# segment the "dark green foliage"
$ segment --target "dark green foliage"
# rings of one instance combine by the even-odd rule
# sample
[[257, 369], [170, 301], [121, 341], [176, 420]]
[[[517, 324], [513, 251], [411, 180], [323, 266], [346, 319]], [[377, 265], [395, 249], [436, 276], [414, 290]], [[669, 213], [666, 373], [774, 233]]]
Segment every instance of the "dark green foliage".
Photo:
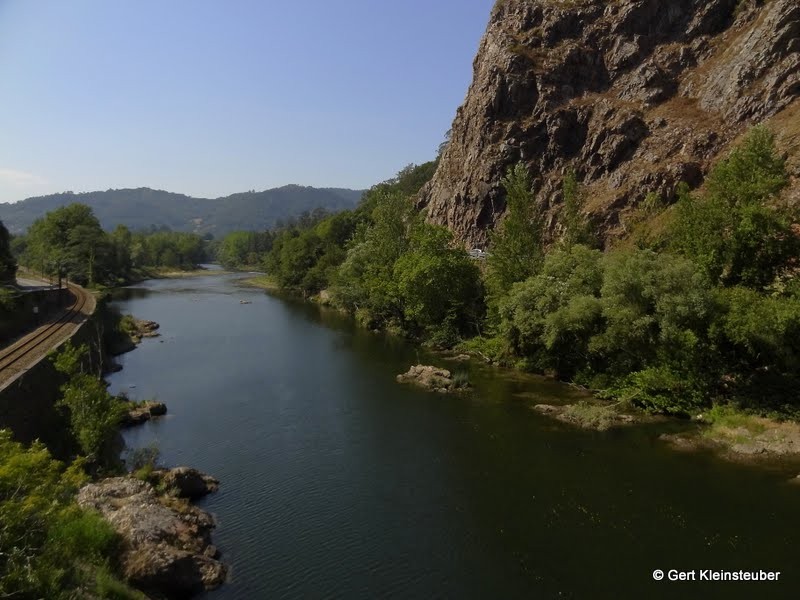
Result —
[[601, 295], [603, 316], [606, 324], [603, 332], [592, 341], [592, 348], [606, 358], [613, 369], [620, 373], [631, 372], [655, 364], [690, 361], [695, 358], [700, 338], [699, 334], [706, 326], [711, 309], [711, 290], [706, 278], [691, 261], [680, 257], [643, 250], [612, 254], [605, 259], [606, 265]]
[[159, 230], [148, 233], [133, 233], [125, 226], [117, 226], [110, 234], [103, 231], [88, 205], [72, 204], [49, 213], [32, 224], [29, 231], [18, 245], [20, 260], [33, 270], [54, 277], [66, 277], [80, 284], [92, 286], [101, 285], [110, 286], [123, 284], [150, 268], [192, 269], [207, 259], [207, 242], [195, 234]]
[[478, 269], [463, 249], [452, 247], [452, 235], [447, 229], [427, 224], [419, 220], [412, 229], [408, 251], [399, 256], [394, 265], [394, 277], [397, 281], [399, 300], [402, 306], [404, 320], [408, 329], [419, 331], [429, 335], [440, 334], [445, 345], [450, 345], [464, 332], [474, 333], [481, 314], [481, 290]]
[[798, 255], [800, 243], [791, 228], [791, 220], [788, 214], [768, 203], [789, 182], [784, 163], [774, 148], [774, 137], [766, 128], [757, 127], [747, 136], [742, 144], [712, 170], [707, 181], [707, 193], [701, 197], [690, 194], [685, 187], [680, 191], [676, 218], [672, 234], [672, 246], [701, 265], [711, 279], [726, 285], [739, 285], [762, 290], [769, 286], [789, 268], [791, 259]]
[[597, 239], [592, 230], [591, 224], [584, 212], [585, 200], [585, 193], [578, 182], [574, 171], [569, 171], [564, 179], [562, 189], [563, 207], [561, 217], [561, 223], [564, 229], [562, 243], [567, 246], [578, 244], [593, 246], [597, 245]]
[[554, 251], [547, 256], [540, 273], [513, 286], [511, 292], [500, 302], [501, 331], [518, 355], [526, 358], [536, 369], [554, 369], [560, 377], [571, 378], [578, 372], [591, 368], [594, 360], [589, 351], [590, 340], [602, 330], [602, 307], [599, 296], [603, 280], [602, 253], [577, 244], [571, 247]]
[[131, 261], [134, 268], [143, 269], [150, 267], [184, 270], [195, 269], [199, 264], [209, 259], [204, 239], [196, 234], [167, 231], [160, 231], [152, 233], [138, 233], [133, 235], [131, 249]]
[[611, 390], [614, 396], [635, 406], [656, 412], [685, 415], [709, 402], [707, 391], [697, 380], [681, 370], [662, 365], [650, 367], [632, 373], [623, 377]]
[[409, 230], [414, 218], [412, 206], [409, 200], [399, 192], [384, 190], [369, 196], [374, 205], [369, 222], [363, 222], [347, 253], [347, 257], [334, 278], [334, 298], [345, 308], [354, 312], [360, 311], [360, 315], [364, 320], [376, 325], [392, 322], [398, 326], [402, 315], [398, 284], [394, 276], [394, 264], [409, 247]]
[[396, 193], [405, 198], [413, 197], [433, 176], [438, 165], [438, 159], [420, 165], [410, 164], [404, 168], [393, 178], [374, 186], [365, 193], [356, 212], [371, 213], [377, 204], [382, 194], [389, 193]]
[[0, 284], [11, 284], [15, 283], [17, 266], [16, 260], [11, 252], [10, 236], [4, 224], [0, 220]]
[[261, 233], [248, 231], [238, 231], [227, 234], [220, 242], [216, 254], [217, 260], [227, 269], [236, 269], [258, 265], [263, 254], [271, 250], [275, 233], [270, 231]]
[[639, 250], [604, 256], [598, 251], [579, 245], [549, 253], [540, 273], [515, 286], [500, 306], [501, 330], [518, 354], [537, 370], [553, 370], [561, 377], [591, 383], [600, 375], [606, 375], [604, 387], [612, 386], [614, 394], [646, 408], [671, 411], [694, 404], [702, 391], [703, 380], [697, 368], [704, 363], [700, 355], [706, 347], [703, 342], [712, 300], [709, 286], [704, 277], [691, 262], [682, 258]]
[[[800, 285], [797, 278], [798, 240], [791, 228], [791, 215], [776, 203], [776, 195], [787, 182], [783, 162], [777, 155], [770, 132], [757, 128], [709, 176], [706, 195], [697, 197], [682, 187], [670, 246], [684, 256], [664, 252], [662, 243], [652, 245], [661, 252], [638, 248], [614, 251], [604, 256], [574, 243], [581, 229], [574, 224], [580, 210], [569, 199], [580, 195], [572, 177], [565, 179], [564, 242], [547, 256], [540, 271], [518, 284], [499, 302], [500, 333], [527, 366], [604, 389], [607, 394], [650, 410], [685, 414], [716, 399], [729, 399], [758, 410], [797, 411], [796, 387], [800, 381]], [[651, 218], [661, 210], [650, 196], [642, 208], [641, 219]]]
[[275, 278], [281, 287], [298, 291], [305, 295], [312, 295], [332, 286], [341, 305], [354, 312], [358, 310], [367, 320], [375, 318], [382, 322], [402, 317], [398, 303], [396, 286], [392, 280], [392, 266], [408, 243], [408, 228], [412, 219], [412, 208], [409, 197], [417, 192], [432, 176], [436, 166], [436, 161], [417, 166], [409, 165], [394, 178], [375, 186], [364, 194], [361, 204], [353, 211], [343, 211], [332, 216], [312, 214], [276, 232], [271, 251], [264, 255], [262, 264], [267, 272]]
[[[560, 221], [564, 234], [546, 253], [543, 214], [535, 204], [530, 176], [523, 165], [514, 166], [503, 180], [507, 202], [506, 216], [493, 236], [486, 268], [486, 295], [476, 266], [443, 229], [425, 224], [409, 199], [432, 173], [434, 163], [402, 170], [396, 178], [369, 189], [358, 209], [302, 227], [289, 227], [279, 232], [263, 264], [281, 285], [311, 294], [329, 287], [333, 301], [369, 326], [402, 331], [437, 345], [452, 345], [468, 335], [479, 335], [459, 346], [501, 364], [514, 363], [590, 386], [610, 396], [651, 411], [684, 414], [725, 399], [760, 411], [775, 410], [792, 413], [800, 409], [795, 389], [800, 385], [800, 290], [798, 236], [792, 231], [793, 215], [779, 206], [776, 195], [788, 181], [782, 160], [776, 155], [772, 135], [758, 128], [710, 173], [705, 195], [691, 194], [683, 185], [674, 214], [655, 194], [648, 195], [630, 221], [635, 231], [632, 245], [605, 253], [591, 248], [597, 243], [584, 212], [585, 196], [573, 172], [565, 176]], [[676, 217], [668, 236], [665, 226], [673, 213]]]
[[112, 444], [119, 430], [119, 425], [126, 410], [124, 403], [109, 394], [103, 381], [93, 374], [84, 372], [82, 367], [88, 350], [86, 346], [75, 347], [69, 342], [52, 359], [57, 370], [69, 378], [61, 388], [62, 398], [59, 404], [69, 411], [71, 428], [85, 456], [101, 467], [116, 466]]
[[534, 202], [530, 175], [526, 167], [520, 163], [509, 169], [507, 176], [502, 181], [506, 194], [507, 211], [503, 222], [493, 234], [490, 249], [487, 281], [489, 294], [493, 298], [498, 299], [508, 292], [514, 283], [522, 281], [536, 273], [542, 262], [544, 251], [544, 226], [543, 215]]
[[741, 144], [731, 152], [730, 156], [720, 161], [709, 174], [706, 183], [710, 196], [722, 199], [729, 207], [744, 206], [759, 202], [776, 194], [788, 184], [788, 177], [785, 167], [785, 160], [776, 152], [774, 135], [767, 127], [760, 126], [752, 129]]
[[356, 219], [352, 212], [345, 211], [329, 217], [322, 213], [308, 215], [306, 219], [301, 219], [294, 225], [275, 233], [270, 250], [262, 258], [264, 269], [275, 278], [281, 287], [299, 291], [305, 295], [313, 295], [328, 287], [332, 274], [345, 257], [345, 245], [355, 230]]
[[109, 253], [105, 251], [105, 234], [88, 206], [77, 204], [72, 204], [49, 213], [32, 224], [27, 235], [27, 250], [24, 259], [28, 265], [44, 273], [56, 276], [60, 278], [66, 276], [80, 283], [91, 284], [102, 280], [109, 265]]
[[727, 392], [741, 404], [754, 408], [766, 408], [788, 412], [796, 412], [800, 407], [797, 398], [797, 390], [800, 383], [800, 299], [791, 296], [777, 297], [764, 296], [753, 290], [741, 287], [717, 290], [718, 312], [711, 327], [711, 336], [717, 349], [720, 362], [723, 366]]

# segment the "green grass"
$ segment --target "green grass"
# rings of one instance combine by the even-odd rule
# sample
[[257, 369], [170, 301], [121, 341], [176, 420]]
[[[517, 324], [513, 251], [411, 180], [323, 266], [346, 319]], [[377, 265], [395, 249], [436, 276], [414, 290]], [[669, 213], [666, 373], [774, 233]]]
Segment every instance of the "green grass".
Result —
[[135, 318], [131, 315], [127, 314], [121, 317], [118, 325], [119, 330], [124, 333], [130, 336], [135, 335], [138, 329], [137, 327]]
[[704, 414], [704, 418], [712, 424], [712, 431], [722, 428], [733, 429], [745, 429], [752, 434], [757, 435], [765, 431], [766, 427], [761, 420], [754, 416], [746, 413], [731, 406], [717, 405]]
[[488, 361], [495, 362], [502, 364], [508, 355], [508, 344], [504, 338], [498, 336], [489, 338], [483, 337], [476, 337], [463, 341], [456, 346], [457, 351], [479, 356]]
[[95, 591], [100, 598], [111, 600], [145, 600], [147, 597], [140, 592], [131, 588], [108, 572], [107, 570], [101, 569], [96, 573], [95, 584]]
[[567, 406], [562, 413], [563, 418], [586, 428], [598, 430], [605, 430], [612, 426], [616, 421], [617, 411], [611, 406], [596, 404], [585, 401], [581, 401], [577, 403]]
[[278, 290], [280, 287], [275, 278], [269, 275], [262, 275], [241, 280], [242, 284], [269, 290]]

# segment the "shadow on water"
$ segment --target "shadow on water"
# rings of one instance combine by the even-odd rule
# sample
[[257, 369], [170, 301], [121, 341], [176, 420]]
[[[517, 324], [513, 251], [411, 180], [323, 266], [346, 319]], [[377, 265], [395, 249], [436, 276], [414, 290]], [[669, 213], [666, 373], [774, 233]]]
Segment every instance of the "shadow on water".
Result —
[[[123, 357], [124, 371], [111, 376], [112, 391], [128, 390], [134, 398], [157, 396], [169, 404], [169, 416], [126, 434], [133, 447], [157, 441], [167, 464], [191, 464], [222, 479], [221, 491], [202, 502], [220, 521], [213, 538], [232, 567], [231, 582], [207, 598], [486, 598], [576, 598], [797, 597], [800, 579], [792, 550], [800, 543], [795, 515], [800, 489], [785, 483], [791, 473], [781, 468], [767, 470], [724, 462], [706, 453], [676, 453], [657, 438], [664, 430], [685, 424], [651, 424], [601, 432], [579, 430], [532, 411], [532, 404], [578, 398], [582, 391], [535, 377], [467, 363], [474, 389], [466, 394], [440, 396], [396, 384], [393, 377], [418, 361], [457, 367], [393, 337], [360, 329], [341, 313], [235, 286], [238, 275], [147, 282], [119, 301], [122, 311], [161, 322], [162, 339], [145, 341], [139, 349]], [[656, 569], [761, 569], [783, 571], [779, 583], [654, 582], [651, 573]]]

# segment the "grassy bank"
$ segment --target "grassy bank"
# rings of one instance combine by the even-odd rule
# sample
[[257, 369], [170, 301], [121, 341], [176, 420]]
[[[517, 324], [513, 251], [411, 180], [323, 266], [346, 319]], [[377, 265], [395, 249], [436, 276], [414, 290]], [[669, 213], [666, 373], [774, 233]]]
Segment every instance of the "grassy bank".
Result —
[[281, 287], [273, 276], [263, 274], [253, 277], [240, 280], [241, 284], [262, 289], [274, 291], [282, 291]]

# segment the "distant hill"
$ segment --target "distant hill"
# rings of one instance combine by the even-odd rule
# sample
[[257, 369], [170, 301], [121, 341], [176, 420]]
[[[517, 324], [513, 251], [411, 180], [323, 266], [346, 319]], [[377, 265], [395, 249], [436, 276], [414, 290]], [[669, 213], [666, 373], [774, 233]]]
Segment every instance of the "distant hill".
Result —
[[220, 235], [236, 230], [263, 230], [273, 227], [278, 221], [285, 220], [316, 208], [323, 208], [331, 212], [353, 208], [359, 201], [363, 192], [347, 189], [305, 187], [297, 185], [289, 185], [260, 192], [239, 193], [216, 199], [199, 198], [147, 188], [110, 190], [75, 194], [70, 192], [30, 198], [11, 204], [0, 204], [0, 218], [12, 234], [23, 233], [34, 221], [53, 209], [76, 202], [90, 206], [104, 228], [110, 230], [120, 223], [134, 230], [166, 226], [173, 230]]

